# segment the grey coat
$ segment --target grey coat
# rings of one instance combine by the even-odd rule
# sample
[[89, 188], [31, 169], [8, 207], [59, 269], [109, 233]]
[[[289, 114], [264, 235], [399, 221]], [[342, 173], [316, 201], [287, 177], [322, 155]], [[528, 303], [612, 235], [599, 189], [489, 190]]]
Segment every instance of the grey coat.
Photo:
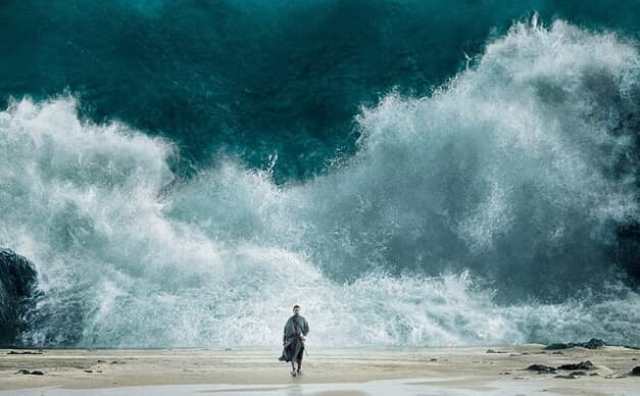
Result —
[[302, 360], [302, 356], [304, 351], [304, 343], [300, 336], [306, 336], [309, 331], [309, 325], [305, 318], [300, 315], [292, 315], [287, 321], [284, 328], [283, 343], [283, 352], [279, 360], [288, 362], [293, 361]]
[[307, 320], [303, 316], [299, 315], [292, 315], [287, 321], [284, 328], [283, 342], [287, 342], [290, 338], [299, 338], [300, 335], [306, 336], [309, 331], [309, 326]]

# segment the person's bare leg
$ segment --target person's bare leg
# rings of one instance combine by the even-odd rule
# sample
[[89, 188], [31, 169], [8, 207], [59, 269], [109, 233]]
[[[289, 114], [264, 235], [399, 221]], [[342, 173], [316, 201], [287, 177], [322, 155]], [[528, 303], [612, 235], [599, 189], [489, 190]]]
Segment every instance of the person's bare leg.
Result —
[[297, 371], [298, 375], [301, 375], [302, 359], [302, 358], [301, 356], [298, 360], [298, 367]]
[[291, 363], [291, 368], [292, 366], [291, 374], [292, 376], [296, 376], [296, 372], [294, 360], [292, 358]]

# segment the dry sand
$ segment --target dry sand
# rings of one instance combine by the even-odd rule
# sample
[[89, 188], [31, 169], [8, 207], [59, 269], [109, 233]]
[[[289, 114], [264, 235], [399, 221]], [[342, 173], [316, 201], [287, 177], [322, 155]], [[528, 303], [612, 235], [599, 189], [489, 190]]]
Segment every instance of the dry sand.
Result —
[[[626, 376], [632, 368], [640, 365], [640, 351], [619, 347], [607, 347], [596, 350], [577, 348], [559, 351], [545, 351], [540, 344], [505, 347], [423, 348], [389, 348], [367, 347], [339, 349], [318, 349], [311, 347], [304, 364], [305, 376], [297, 378], [289, 377], [287, 365], [276, 360], [280, 351], [261, 348], [138, 350], [44, 349], [41, 354], [11, 354], [9, 350], [0, 350], [0, 395], [110, 395], [239, 395], [243, 394], [342, 396], [355, 395], [537, 395], [640, 395], [640, 377]], [[561, 371], [556, 374], [538, 374], [525, 369], [533, 363], [555, 366], [589, 360], [596, 366], [585, 375], [570, 379], [556, 377], [571, 373]], [[42, 371], [43, 375], [20, 374], [21, 369]], [[499, 353], [487, 353], [488, 348]]]

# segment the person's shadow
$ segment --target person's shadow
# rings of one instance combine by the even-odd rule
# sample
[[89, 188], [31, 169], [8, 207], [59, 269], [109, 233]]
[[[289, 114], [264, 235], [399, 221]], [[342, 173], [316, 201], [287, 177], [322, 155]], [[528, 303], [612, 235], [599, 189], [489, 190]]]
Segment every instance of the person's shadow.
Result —
[[286, 395], [289, 396], [301, 396], [303, 395], [303, 391], [302, 386], [301, 384], [291, 384], [287, 389]]

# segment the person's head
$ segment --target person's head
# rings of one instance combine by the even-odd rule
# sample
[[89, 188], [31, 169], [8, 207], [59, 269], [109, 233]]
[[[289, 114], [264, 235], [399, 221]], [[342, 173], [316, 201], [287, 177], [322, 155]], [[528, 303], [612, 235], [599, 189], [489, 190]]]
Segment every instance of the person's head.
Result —
[[293, 311], [294, 315], [298, 315], [300, 311], [301, 307], [297, 304], [293, 306]]

